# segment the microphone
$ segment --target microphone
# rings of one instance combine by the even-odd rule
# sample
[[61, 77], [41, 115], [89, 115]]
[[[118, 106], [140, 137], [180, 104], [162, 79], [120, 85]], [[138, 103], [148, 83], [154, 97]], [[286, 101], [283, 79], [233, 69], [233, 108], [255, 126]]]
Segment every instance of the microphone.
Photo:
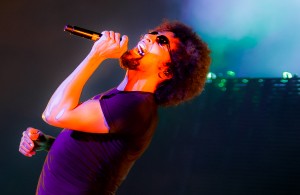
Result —
[[102, 34], [89, 30], [76, 26], [67, 25], [64, 27], [64, 31], [70, 32], [70, 34], [76, 35], [84, 38], [89, 39], [93, 41], [97, 41], [102, 35]]

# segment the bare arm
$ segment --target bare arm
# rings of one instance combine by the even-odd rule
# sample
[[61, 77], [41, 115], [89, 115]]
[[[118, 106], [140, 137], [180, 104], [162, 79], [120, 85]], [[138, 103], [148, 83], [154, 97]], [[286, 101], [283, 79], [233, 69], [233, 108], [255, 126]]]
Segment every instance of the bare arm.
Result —
[[88, 55], [79, 65], [60, 85], [52, 96], [42, 116], [45, 121], [50, 124], [57, 127], [66, 128], [88, 132], [99, 133], [107, 133], [109, 129], [108, 128], [104, 118], [100, 104], [97, 100], [90, 100], [78, 106], [82, 90], [87, 81], [103, 61], [108, 58], [118, 58], [127, 50], [128, 36], [123, 36], [120, 42], [120, 34], [109, 31], [104, 31], [100, 39], [96, 42]]

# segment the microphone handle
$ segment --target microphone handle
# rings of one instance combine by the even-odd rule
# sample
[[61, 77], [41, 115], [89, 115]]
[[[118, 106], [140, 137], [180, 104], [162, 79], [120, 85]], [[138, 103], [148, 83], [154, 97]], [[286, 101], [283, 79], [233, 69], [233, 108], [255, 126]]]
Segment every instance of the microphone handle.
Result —
[[102, 35], [102, 34], [89, 30], [82, 28], [81, 28], [77, 26], [66, 25], [64, 28], [64, 31], [70, 32], [72, 34], [85, 38], [95, 41], [97, 41]]

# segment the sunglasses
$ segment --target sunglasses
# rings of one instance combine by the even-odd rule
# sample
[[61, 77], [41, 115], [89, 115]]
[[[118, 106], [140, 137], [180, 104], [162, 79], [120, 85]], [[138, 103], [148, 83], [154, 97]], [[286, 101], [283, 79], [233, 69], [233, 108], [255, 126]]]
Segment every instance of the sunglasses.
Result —
[[156, 41], [159, 45], [164, 46], [166, 46], [168, 50], [170, 57], [171, 63], [172, 61], [172, 57], [170, 49], [170, 43], [169, 39], [164, 35], [159, 35], [158, 36], [159, 32], [155, 31], [153, 31], [146, 34], [157, 35], [158, 35], [157, 37], [156, 35]]
[[165, 46], [170, 47], [170, 42], [168, 38], [164, 35], [158, 35], [159, 34], [158, 32], [155, 31], [151, 32], [150, 32], [146, 34], [157, 35], [159, 36], [156, 37], [156, 42], [160, 45], [162, 46], [167, 45]]

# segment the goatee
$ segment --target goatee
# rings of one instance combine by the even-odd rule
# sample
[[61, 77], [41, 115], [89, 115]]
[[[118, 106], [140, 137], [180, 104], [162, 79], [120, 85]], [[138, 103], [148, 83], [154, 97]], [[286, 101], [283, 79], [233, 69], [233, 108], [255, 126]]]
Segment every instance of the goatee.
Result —
[[128, 50], [130, 51], [127, 51], [121, 56], [120, 61], [120, 66], [125, 69], [133, 70], [137, 70], [137, 66], [138, 67], [140, 63], [140, 59], [143, 57], [135, 57], [135, 55], [134, 55], [132, 50]]

